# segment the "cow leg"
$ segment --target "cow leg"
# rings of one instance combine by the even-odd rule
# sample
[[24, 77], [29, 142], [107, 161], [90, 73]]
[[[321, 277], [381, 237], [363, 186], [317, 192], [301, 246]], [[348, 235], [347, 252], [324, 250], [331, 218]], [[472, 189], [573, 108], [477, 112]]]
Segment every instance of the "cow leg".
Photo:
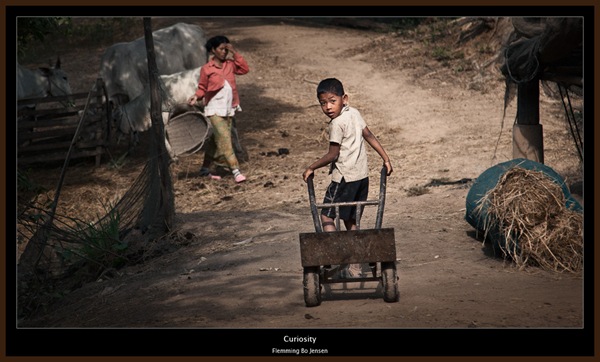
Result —
[[128, 153], [131, 154], [132, 154], [136, 146], [138, 145], [139, 141], [139, 135], [137, 131], [135, 131], [131, 130], [129, 134], [130, 134], [129, 145], [129, 149]]

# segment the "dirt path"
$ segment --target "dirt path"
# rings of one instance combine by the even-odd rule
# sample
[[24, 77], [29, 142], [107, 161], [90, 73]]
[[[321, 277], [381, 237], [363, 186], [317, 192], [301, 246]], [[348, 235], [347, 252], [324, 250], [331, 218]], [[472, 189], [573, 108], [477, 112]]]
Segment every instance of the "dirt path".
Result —
[[[581, 277], [532, 269], [518, 270], [511, 264], [493, 257], [464, 219], [467, 187], [459, 185], [431, 187], [421, 196], [410, 196], [409, 189], [421, 187], [433, 179], [474, 179], [492, 165], [512, 158], [511, 126], [515, 110], [511, 104], [503, 129], [502, 120], [504, 84], [496, 73], [483, 93], [451, 77], [442, 77], [444, 68], [426, 71], [430, 63], [415, 66], [418, 44], [390, 34], [275, 19], [244, 19], [232, 24], [212, 19], [184, 19], [201, 25], [209, 36], [225, 32], [247, 58], [252, 72], [238, 79], [244, 111], [239, 116], [239, 131], [252, 159], [242, 166], [249, 180], [241, 186], [226, 178], [221, 184], [206, 183], [196, 178], [202, 154], [183, 159], [174, 168], [177, 209], [181, 231], [194, 234], [190, 242], [145, 263], [120, 270], [114, 277], [84, 285], [22, 325], [31, 327], [106, 328], [165, 328], [188, 337], [181, 329], [192, 329], [189, 335], [214, 343], [206, 330], [229, 339], [227, 329], [234, 329], [231, 339], [240, 339], [240, 348], [271, 356], [271, 348], [314, 347], [304, 343], [281, 343], [283, 335], [319, 335], [318, 348], [328, 349], [330, 354], [343, 354], [338, 348], [376, 354], [377, 349], [392, 354], [446, 354], [454, 350], [501, 351], [502, 340], [486, 340], [506, 331], [548, 329], [569, 335], [583, 326], [583, 282]], [[321, 135], [327, 121], [316, 104], [315, 83], [328, 76], [343, 80], [352, 105], [359, 109], [390, 155], [396, 170], [388, 181], [384, 226], [396, 229], [400, 299], [399, 303], [384, 303], [377, 283], [337, 285], [324, 294], [321, 306], [310, 309], [304, 306], [298, 234], [313, 231], [305, 185], [300, 176], [305, 166], [325, 152], [327, 145]], [[541, 107], [546, 146], [546, 164], [563, 173], [571, 173], [574, 157], [559, 107], [546, 99]], [[440, 332], [438, 348], [423, 350], [411, 340], [423, 329], [433, 329], [434, 337]], [[222, 355], [216, 347], [187, 340], [177, 350], [203, 355], [202, 350]], [[389, 329], [391, 345], [374, 347], [370, 328]], [[324, 169], [317, 171], [315, 187], [320, 195], [329, 180]], [[136, 174], [134, 170], [111, 190], [112, 195], [123, 192]], [[151, 351], [172, 350], [164, 345], [130, 343], [132, 347]], [[372, 185], [376, 185], [380, 163], [371, 149]], [[468, 340], [453, 345], [443, 339], [452, 331]], [[85, 87], [96, 75], [71, 72]], [[365, 338], [366, 344], [354, 346], [337, 335]], [[81, 69], [65, 55], [63, 69]], [[266, 155], [281, 148], [290, 149], [286, 157]], [[247, 341], [255, 331], [259, 337], [256, 345]], [[557, 341], [552, 332], [547, 341]], [[156, 341], [150, 330], [148, 341]]]

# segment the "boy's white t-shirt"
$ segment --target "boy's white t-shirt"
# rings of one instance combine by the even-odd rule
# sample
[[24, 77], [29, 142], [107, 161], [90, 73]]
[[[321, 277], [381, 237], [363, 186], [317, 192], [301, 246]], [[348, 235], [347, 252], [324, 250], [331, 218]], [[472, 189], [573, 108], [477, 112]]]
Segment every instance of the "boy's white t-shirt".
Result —
[[365, 145], [365, 141], [362, 135], [363, 129], [368, 126], [357, 109], [347, 106], [342, 109], [342, 111], [339, 116], [331, 120], [329, 124], [329, 140], [340, 145], [340, 153], [337, 159], [332, 165], [332, 181], [339, 182], [344, 178], [346, 182], [351, 182], [361, 180], [368, 177], [368, 171], [367, 154]]

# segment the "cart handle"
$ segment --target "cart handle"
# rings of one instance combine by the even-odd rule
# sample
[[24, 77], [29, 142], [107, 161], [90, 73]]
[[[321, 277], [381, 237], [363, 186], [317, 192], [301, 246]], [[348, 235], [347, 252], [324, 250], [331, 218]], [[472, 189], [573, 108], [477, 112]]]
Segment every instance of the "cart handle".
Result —
[[381, 170], [380, 177], [380, 189], [379, 194], [378, 211], [377, 209], [375, 228], [377, 229], [381, 229], [382, 225], [384, 208], [385, 204], [386, 189], [387, 179], [387, 170], [384, 164]]
[[315, 231], [319, 233], [323, 232], [322, 227], [318, 213], [318, 210], [316, 204], [316, 200], [313, 181], [314, 177], [314, 173], [312, 173], [307, 180], [309, 199], [311, 210], [313, 221], [315, 227]]

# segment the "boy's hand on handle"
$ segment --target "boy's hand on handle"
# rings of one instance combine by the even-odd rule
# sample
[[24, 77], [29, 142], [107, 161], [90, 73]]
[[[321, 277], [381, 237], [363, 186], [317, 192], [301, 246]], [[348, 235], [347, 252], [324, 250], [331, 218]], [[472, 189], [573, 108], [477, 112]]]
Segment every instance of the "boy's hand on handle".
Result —
[[393, 171], [393, 168], [390, 161], [389, 160], [384, 163], [384, 167], [385, 167], [387, 172], [387, 176], [390, 176]]
[[303, 175], [303, 179], [306, 183], [308, 181], [309, 177], [310, 177], [314, 174], [314, 170], [308, 168], [304, 171]]

